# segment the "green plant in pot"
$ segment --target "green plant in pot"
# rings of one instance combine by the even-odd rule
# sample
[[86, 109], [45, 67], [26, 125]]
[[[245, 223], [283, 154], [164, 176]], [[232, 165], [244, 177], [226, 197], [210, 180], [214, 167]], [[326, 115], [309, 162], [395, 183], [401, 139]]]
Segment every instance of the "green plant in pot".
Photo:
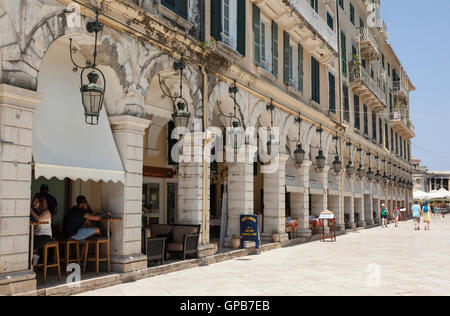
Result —
[[278, 243], [280, 240], [280, 232], [277, 230], [273, 230], [272, 233], [272, 240], [274, 243]]
[[233, 234], [232, 237], [232, 248], [234, 249], [238, 249], [240, 246], [241, 240], [240, 240], [241, 238], [239, 234]]

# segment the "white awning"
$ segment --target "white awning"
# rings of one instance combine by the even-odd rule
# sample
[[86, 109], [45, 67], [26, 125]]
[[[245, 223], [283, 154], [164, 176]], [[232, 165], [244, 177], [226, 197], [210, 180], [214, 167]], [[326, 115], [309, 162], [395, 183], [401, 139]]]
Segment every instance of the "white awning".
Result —
[[45, 95], [43, 102], [37, 106], [34, 119], [33, 140], [32, 150], [35, 164], [35, 178], [43, 177], [50, 179], [54, 177], [61, 180], [65, 178], [85, 181], [124, 182], [124, 169], [111, 130], [105, 108], [102, 109], [98, 125], [94, 126], [85, 124], [84, 111], [79, 90], [80, 82], [79, 74], [73, 73], [71, 69], [70, 62], [67, 58], [67, 46], [60, 49], [51, 49], [43, 62], [39, 76], [39, 84], [38, 91]]

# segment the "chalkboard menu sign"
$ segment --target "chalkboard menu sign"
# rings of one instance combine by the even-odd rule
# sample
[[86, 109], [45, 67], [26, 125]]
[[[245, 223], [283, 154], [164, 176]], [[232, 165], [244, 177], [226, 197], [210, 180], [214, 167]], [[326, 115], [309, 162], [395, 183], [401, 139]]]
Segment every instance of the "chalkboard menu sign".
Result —
[[258, 219], [257, 215], [241, 215], [240, 218], [240, 224], [241, 246], [242, 250], [244, 247], [244, 242], [247, 241], [254, 241], [256, 244], [256, 248], [259, 249], [259, 242], [258, 223]]

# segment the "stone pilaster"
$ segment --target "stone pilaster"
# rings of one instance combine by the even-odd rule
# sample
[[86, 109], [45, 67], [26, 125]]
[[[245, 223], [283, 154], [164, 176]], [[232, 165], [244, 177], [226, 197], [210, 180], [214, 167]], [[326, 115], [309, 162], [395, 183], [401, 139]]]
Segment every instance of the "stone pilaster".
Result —
[[[203, 136], [202, 132], [194, 132], [190, 138], [184, 140], [189, 141], [183, 147], [183, 159], [179, 165], [178, 213], [176, 219], [176, 224], [195, 225], [201, 225], [198, 253], [199, 257], [207, 256], [212, 254], [214, 246], [209, 243], [210, 233], [210, 213], [209, 209], [210, 205], [209, 199], [210, 183], [210, 169], [209, 162], [204, 166], [203, 153]], [[204, 175], [205, 171], [207, 176], [206, 191], [206, 200], [205, 219], [204, 216], [204, 207], [203, 203], [204, 187]], [[190, 146], [189, 150], [186, 146]]]
[[256, 152], [256, 147], [251, 145], [245, 145], [245, 150], [239, 150], [233, 162], [228, 162], [228, 204], [227, 225], [227, 229], [225, 241], [225, 246], [230, 247], [233, 234], [240, 234], [240, 215], [250, 215], [254, 214], [254, 168], [253, 154], [251, 154]]
[[9, 295], [29, 291], [36, 289], [36, 278], [34, 273], [29, 270], [29, 209], [31, 194], [31, 177], [33, 119], [36, 105], [42, 100], [43, 96], [38, 93], [8, 85], [0, 84], [0, 295]]
[[298, 232], [301, 237], [310, 237], [312, 232], [309, 226], [309, 189], [308, 191], [309, 183], [309, 172], [312, 162], [310, 161], [304, 161], [302, 167], [298, 169], [298, 174], [303, 180], [303, 192], [291, 193], [291, 209], [292, 217], [296, 217], [299, 219], [299, 223]]
[[146, 257], [141, 252], [142, 203], [143, 163], [143, 138], [146, 130], [149, 126], [151, 122], [147, 120], [128, 115], [114, 116], [109, 118], [113, 135], [125, 170], [125, 183], [104, 183], [102, 186], [102, 207], [110, 212], [115, 216], [121, 217], [123, 221], [111, 224], [112, 239], [111, 237], [111, 262], [113, 270], [119, 272], [126, 272], [139, 270], [147, 267], [147, 262]]
[[286, 163], [288, 156], [284, 154], [280, 154], [272, 163], [272, 165], [268, 166], [267, 170], [274, 171], [264, 173], [264, 232], [262, 236], [263, 240], [272, 241], [272, 233], [275, 229], [280, 232], [280, 241], [283, 242], [288, 240], [288, 235], [285, 231], [285, 199], [286, 195], [285, 190], [285, 179], [286, 175], [285, 170]]
[[[369, 226], [374, 224], [373, 209], [373, 194], [364, 194], [364, 213], [365, 221], [366, 225], [370, 225]], [[373, 192], [373, 188], [374, 184], [373, 183], [369, 183], [370, 191]]]

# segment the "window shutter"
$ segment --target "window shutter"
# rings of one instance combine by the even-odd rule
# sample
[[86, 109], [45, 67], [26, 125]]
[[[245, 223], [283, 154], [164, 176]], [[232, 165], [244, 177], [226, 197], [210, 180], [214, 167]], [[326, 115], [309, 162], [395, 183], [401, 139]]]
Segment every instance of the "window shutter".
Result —
[[320, 66], [318, 61], [313, 57], [311, 57], [311, 72], [312, 100], [320, 104]]
[[246, 50], [245, 52], [246, 36], [246, 1], [237, 1], [238, 8], [237, 9], [237, 50], [241, 55], [245, 56]]
[[221, 0], [211, 0], [211, 35], [216, 41], [220, 41], [221, 39], [221, 35], [222, 27], [221, 23], [222, 19], [222, 10]]
[[188, 19], [188, 0], [179, 0], [178, 3], [178, 11], [179, 15], [186, 19]]
[[336, 94], [335, 83], [335, 77], [330, 71], [329, 76], [329, 110], [334, 113], [336, 113], [336, 105], [335, 98]]
[[342, 72], [344, 76], [347, 76], [347, 60], [346, 41], [346, 36], [341, 30], [341, 49], [342, 67]]
[[272, 21], [272, 74], [276, 77], [278, 77], [278, 27], [276, 23]]
[[283, 73], [284, 83], [288, 85], [289, 84], [290, 74], [290, 47], [289, 42], [290, 40], [288, 32], [284, 32], [284, 47], [283, 66]]
[[253, 49], [254, 61], [256, 65], [260, 65], [261, 55], [261, 27], [260, 14], [260, 10], [258, 6], [254, 4], [253, 5], [253, 33], [254, 51]]
[[302, 93], [303, 93], [304, 85], [303, 81], [304, 79], [304, 75], [303, 52], [303, 48], [299, 43], [298, 48], [298, 90]]

